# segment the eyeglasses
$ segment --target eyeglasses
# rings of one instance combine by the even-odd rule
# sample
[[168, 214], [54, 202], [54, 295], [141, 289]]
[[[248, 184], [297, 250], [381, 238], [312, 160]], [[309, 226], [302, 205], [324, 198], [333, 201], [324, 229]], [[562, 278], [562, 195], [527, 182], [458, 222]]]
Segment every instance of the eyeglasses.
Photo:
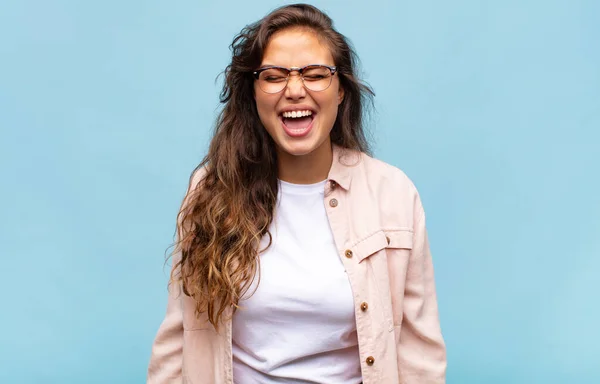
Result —
[[306, 89], [317, 92], [324, 91], [331, 85], [333, 77], [337, 70], [335, 66], [313, 64], [302, 67], [296, 67], [288, 68], [276, 66], [269, 66], [260, 68], [253, 72], [254, 79], [256, 79], [261, 90], [266, 93], [273, 94], [281, 92], [286, 88], [291, 72], [298, 72]]

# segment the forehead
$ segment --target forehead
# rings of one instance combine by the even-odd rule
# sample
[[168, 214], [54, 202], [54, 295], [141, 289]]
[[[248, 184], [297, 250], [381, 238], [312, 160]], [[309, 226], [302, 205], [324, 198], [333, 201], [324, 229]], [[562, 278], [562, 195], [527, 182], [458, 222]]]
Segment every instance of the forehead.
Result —
[[318, 38], [316, 33], [308, 29], [293, 28], [280, 31], [272, 35], [265, 49], [261, 66], [268, 65], [274, 65], [288, 67], [300, 67], [311, 64], [316, 64], [335, 65], [331, 52], [328, 46]]

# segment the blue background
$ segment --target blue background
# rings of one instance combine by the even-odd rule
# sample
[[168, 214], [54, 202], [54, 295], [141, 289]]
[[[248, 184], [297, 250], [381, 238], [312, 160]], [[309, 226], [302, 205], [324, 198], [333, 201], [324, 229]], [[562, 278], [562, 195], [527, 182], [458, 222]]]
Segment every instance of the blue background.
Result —
[[[435, 265], [442, 325], [448, 348], [448, 383], [600, 383], [600, 313], [600, 150], [600, 1], [348, 1], [313, 2], [331, 15], [340, 31], [350, 38], [362, 60], [363, 75], [378, 94], [371, 126], [376, 156], [403, 169], [416, 182], [425, 203]], [[0, 383], [144, 383], [151, 344], [165, 310], [168, 268], [162, 268], [166, 250], [173, 240], [175, 217], [191, 171], [204, 155], [218, 107], [219, 85], [215, 79], [228, 63], [230, 40], [244, 25], [258, 19], [282, 2], [268, 1], [205, 2], [201, 1], [58, 1], [8, 0], [0, 4], [0, 237], [2, 310], [0, 320]]]

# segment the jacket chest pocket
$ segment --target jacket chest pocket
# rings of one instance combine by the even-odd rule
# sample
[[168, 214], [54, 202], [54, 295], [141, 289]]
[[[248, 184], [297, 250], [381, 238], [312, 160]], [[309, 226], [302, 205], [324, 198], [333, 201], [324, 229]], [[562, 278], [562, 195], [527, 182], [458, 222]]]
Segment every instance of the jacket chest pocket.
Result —
[[354, 247], [358, 255], [359, 263], [385, 249], [403, 249], [409, 251], [413, 249], [413, 230], [406, 228], [408, 229], [379, 230], [358, 243]]
[[404, 285], [405, 273], [413, 246], [413, 231], [407, 228], [389, 230], [383, 229], [376, 232], [357, 244], [354, 248], [358, 258], [359, 264], [363, 264], [366, 271], [366, 286], [376, 288], [372, 293], [378, 298], [369, 298], [380, 304], [388, 331], [393, 331], [394, 324], [400, 322], [402, 311], [398, 310], [402, 305], [404, 294]]

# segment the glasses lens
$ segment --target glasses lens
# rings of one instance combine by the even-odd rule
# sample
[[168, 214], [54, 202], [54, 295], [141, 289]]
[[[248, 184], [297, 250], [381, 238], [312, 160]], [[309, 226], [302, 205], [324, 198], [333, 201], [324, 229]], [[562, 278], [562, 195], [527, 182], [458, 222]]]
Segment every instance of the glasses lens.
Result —
[[332, 79], [331, 69], [323, 66], [312, 66], [306, 68], [303, 72], [303, 76], [304, 84], [309, 90], [316, 91], [322, 91], [326, 89], [330, 86]]
[[267, 93], [277, 93], [281, 91], [285, 88], [287, 82], [288, 72], [282, 69], [272, 68], [262, 71], [259, 76], [259, 85], [262, 90]]

